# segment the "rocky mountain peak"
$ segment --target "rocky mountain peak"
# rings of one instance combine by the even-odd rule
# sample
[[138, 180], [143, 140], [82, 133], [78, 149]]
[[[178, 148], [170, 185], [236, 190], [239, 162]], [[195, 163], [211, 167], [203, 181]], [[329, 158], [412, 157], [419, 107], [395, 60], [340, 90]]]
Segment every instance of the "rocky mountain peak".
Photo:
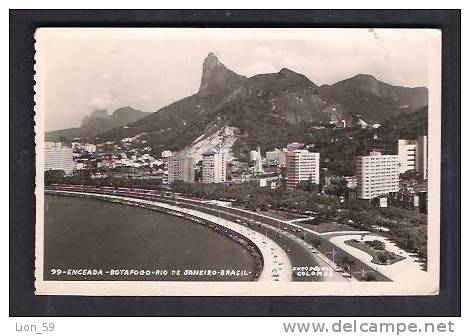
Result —
[[293, 76], [300, 75], [295, 72], [287, 68], [283, 68], [279, 71], [279, 75], [284, 76]]
[[352, 77], [356, 79], [356, 80], [373, 81], [379, 81], [373, 75], [367, 74], [359, 74], [354, 77]]
[[90, 117], [97, 118], [106, 118], [108, 116], [108, 112], [107, 109], [97, 109], [93, 111], [92, 111], [90, 115]]
[[241, 76], [230, 70], [226, 68], [224, 64], [220, 62], [216, 55], [211, 51], [204, 60], [203, 64], [203, 68], [199, 93], [205, 95], [212, 93], [213, 91], [228, 90], [234, 89], [234, 86], [238, 85], [245, 77]]
[[218, 59], [216, 55], [212, 52], [210, 52], [206, 57], [203, 63], [203, 73], [212, 69], [215, 67], [222, 65], [223, 67], [223, 65]]

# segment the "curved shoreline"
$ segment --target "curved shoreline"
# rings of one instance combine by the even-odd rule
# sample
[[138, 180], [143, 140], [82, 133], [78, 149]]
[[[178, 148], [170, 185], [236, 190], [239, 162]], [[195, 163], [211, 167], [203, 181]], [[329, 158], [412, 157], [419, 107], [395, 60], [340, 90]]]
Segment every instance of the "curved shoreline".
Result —
[[[246, 228], [238, 224], [224, 220], [222, 220], [225, 225], [220, 224], [213, 218], [206, 218], [215, 216], [199, 213], [194, 214], [194, 211], [185, 209], [175, 209], [175, 207], [162, 203], [148, 201], [136, 198], [118, 196], [102, 194], [71, 191], [46, 190], [45, 194], [58, 195], [74, 197], [82, 197], [118, 203], [147, 209], [178, 217], [184, 218], [212, 230], [212, 231], [230, 239], [246, 249], [254, 259], [255, 264], [254, 268], [252, 281], [265, 280], [269, 280], [280, 281], [272, 278], [272, 273], [268, 274], [268, 267], [273, 266], [273, 260], [269, 260], [266, 268], [266, 257], [269, 254], [265, 251], [269, 247], [274, 250], [272, 246], [273, 242], [267, 242], [263, 235], [263, 244], [257, 245], [256, 240], [261, 240], [256, 236], [260, 234], [249, 229], [246, 235], [240, 232]], [[283, 278], [290, 280], [290, 275], [284, 274]], [[227, 226], [228, 222], [236, 228], [233, 229]], [[247, 236], [253, 235], [252, 240]], [[278, 263], [275, 258], [274, 264]], [[282, 260], [287, 258], [278, 258]], [[281, 248], [281, 253], [284, 252]], [[221, 220], [219, 216], [218, 220]], [[291, 263], [285, 263], [286, 265]]]

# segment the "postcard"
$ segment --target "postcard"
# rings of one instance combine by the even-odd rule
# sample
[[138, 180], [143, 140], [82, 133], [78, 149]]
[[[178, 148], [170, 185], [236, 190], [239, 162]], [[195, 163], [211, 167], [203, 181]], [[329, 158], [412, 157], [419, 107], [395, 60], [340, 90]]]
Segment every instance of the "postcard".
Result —
[[435, 295], [439, 293], [440, 219], [441, 73], [441, 31], [432, 29], [373, 29], [334, 28], [39, 28], [35, 34], [36, 206], [36, 253], [35, 286], [37, 295], [204, 296]]

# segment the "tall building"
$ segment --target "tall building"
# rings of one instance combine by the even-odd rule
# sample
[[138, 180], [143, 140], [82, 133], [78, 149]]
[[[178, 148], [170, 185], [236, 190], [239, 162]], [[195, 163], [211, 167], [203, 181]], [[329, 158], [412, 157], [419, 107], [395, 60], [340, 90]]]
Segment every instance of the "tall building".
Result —
[[403, 140], [401, 139], [397, 141], [398, 151], [399, 173], [401, 174], [407, 171], [411, 170], [415, 171], [417, 170], [416, 163], [416, 159], [417, 141], [413, 140]]
[[319, 184], [320, 180], [319, 178], [320, 164], [320, 153], [309, 152], [308, 150], [300, 149], [300, 145], [295, 143], [288, 145], [288, 150], [286, 155], [287, 179], [287, 188], [291, 189], [296, 187], [300, 181], [308, 181], [315, 184]]
[[170, 184], [176, 181], [182, 181], [186, 182], [193, 183], [195, 175], [194, 172], [194, 164], [193, 159], [190, 152], [183, 151], [172, 156], [168, 158], [168, 183]]
[[74, 168], [73, 155], [73, 149], [70, 147], [62, 146], [62, 143], [56, 143], [46, 142], [45, 147], [45, 153], [44, 170], [63, 170], [67, 174], [71, 174]]
[[366, 199], [370, 199], [393, 192], [397, 192], [399, 189], [399, 170], [398, 155], [383, 155], [379, 152], [371, 152], [370, 155], [357, 157], [356, 162], [357, 192], [357, 198]]
[[427, 180], [428, 170], [428, 140], [426, 135], [418, 136], [418, 140], [374, 139], [368, 140], [366, 146], [367, 151], [377, 151], [387, 155], [399, 155], [399, 172], [403, 173], [409, 170], [413, 170], [418, 172], [421, 179]]
[[263, 157], [261, 156], [260, 147], [258, 146], [256, 151], [254, 150], [250, 151], [250, 161], [254, 161], [253, 173], [257, 174], [264, 173], [263, 167], [262, 165]]
[[426, 180], [428, 179], [428, 140], [426, 135], [419, 137], [417, 142], [416, 155], [416, 169], [421, 179]]
[[226, 158], [226, 154], [223, 152], [219, 152], [215, 150], [210, 150], [203, 154], [202, 165], [202, 177], [203, 183], [219, 183], [226, 182], [226, 169], [227, 165]]
[[279, 154], [279, 163], [281, 167], [285, 167], [286, 166], [286, 162], [287, 148], [283, 148], [281, 152]]
[[165, 171], [168, 171], [169, 169], [169, 164], [170, 158], [173, 154], [172, 152], [168, 150], [163, 150], [165, 151], [162, 151], [161, 155], [164, 168]]

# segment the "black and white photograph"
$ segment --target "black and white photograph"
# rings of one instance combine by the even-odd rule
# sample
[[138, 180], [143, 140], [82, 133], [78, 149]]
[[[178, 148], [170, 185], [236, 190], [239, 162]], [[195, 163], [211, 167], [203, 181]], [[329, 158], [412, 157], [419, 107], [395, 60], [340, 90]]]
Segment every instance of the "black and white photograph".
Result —
[[36, 251], [35, 289], [37, 295], [124, 295], [147, 296], [176, 295], [206, 296], [429, 295], [439, 295], [441, 124], [441, 31], [436, 29], [314, 28], [39, 28], [35, 34]]

